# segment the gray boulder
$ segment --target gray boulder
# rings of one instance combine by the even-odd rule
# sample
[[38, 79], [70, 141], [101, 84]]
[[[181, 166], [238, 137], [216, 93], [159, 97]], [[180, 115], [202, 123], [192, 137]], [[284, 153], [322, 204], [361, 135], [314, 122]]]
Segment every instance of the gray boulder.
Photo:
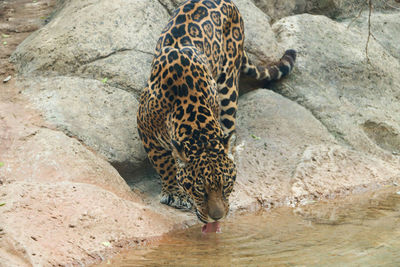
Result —
[[[366, 31], [348, 30], [346, 23], [337, 23], [323, 16], [316, 16], [304, 14], [282, 19], [272, 26], [281, 45], [295, 48], [299, 53], [294, 72], [280, 83], [271, 84], [271, 88], [287, 98], [265, 91], [256, 91], [244, 95], [239, 100], [237, 153], [238, 173], [237, 183], [232, 199], [232, 207], [238, 209], [255, 206], [290, 205], [316, 198], [337, 196], [344, 193], [361, 190], [398, 180], [400, 176], [399, 164], [400, 138], [400, 112], [398, 103], [400, 92], [399, 61], [391, 55], [396, 54], [395, 40], [391, 42], [391, 35], [400, 35], [396, 31], [397, 27], [390, 27], [390, 35], [381, 34], [378, 42], [372, 39], [369, 46], [369, 64], [365, 54]], [[386, 16], [382, 14], [382, 21], [389, 23], [394, 14]]]
[[[400, 46], [398, 45], [400, 42], [400, 13], [389, 13], [373, 12], [371, 15], [371, 33], [373, 36], [371, 38], [378, 42], [382, 47], [394, 57], [400, 60]], [[358, 31], [364, 36], [368, 36], [368, 12], [364, 12], [358, 19], [350, 19], [343, 22], [350, 30]]]
[[305, 14], [285, 18], [273, 25], [273, 29], [279, 34], [278, 39], [297, 50], [299, 54], [294, 73], [288, 77], [285, 83], [277, 84], [274, 88], [287, 97], [299, 103], [310, 111], [328, 130], [340, 143], [359, 151], [376, 155], [387, 156], [399, 153], [400, 123], [400, 107], [398, 103], [400, 95], [400, 63], [383, 47], [372, 38], [369, 45], [368, 64], [365, 53], [366, 36], [362, 33], [348, 30], [346, 25], [335, 22], [323, 16], [314, 16]]
[[[238, 122], [237, 129], [237, 143], [236, 154], [238, 169], [238, 175], [235, 187], [235, 196], [231, 199], [238, 202], [232, 206], [245, 206], [254, 201], [260, 202], [264, 205], [282, 203], [291, 198], [290, 186], [293, 173], [302, 156], [305, 149], [310, 146], [324, 143], [334, 145], [335, 141], [323, 124], [313, 117], [312, 113], [296, 103], [273, 92], [264, 89], [260, 89], [243, 95], [239, 101], [239, 109], [237, 117]], [[244, 200], [248, 200], [247, 204]]]
[[60, 10], [50, 23], [30, 36], [17, 48], [12, 57], [19, 72], [25, 76], [37, 73], [49, 73], [59, 75], [71, 75], [101, 80], [107, 77], [110, 84], [128, 91], [139, 92], [145, 85], [149, 74], [153, 51], [159, 35], [169, 16], [167, 12], [159, 2], [135, 0], [123, 1], [96, 1], [92, 0], [76, 1], [71, 0], [64, 4], [64, 8]]
[[287, 16], [304, 13], [306, 10], [308, 0], [288, 0], [284, 1], [274, 0], [252, 0], [253, 3], [273, 20], [275, 21]]
[[245, 30], [245, 48], [254, 64], [265, 65], [271, 62], [279, 59], [284, 54], [284, 48], [279, 45], [275, 37], [275, 33], [272, 31], [270, 23], [270, 17], [265, 14], [250, 1], [244, 0], [236, 0], [234, 1], [243, 17]]
[[270, 207], [280, 205], [295, 205], [311, 199], [318, 199], [322, 197], [329, 197], [351, 191], [373, 187], [377, 184], [384, 184], [390, 181], [395, 181], [400, 178], [399, 159], [384, 160], [376, 156], [353, 150], [336, 139], [334, 135], [315, 117], [311, 111], [288, 99], [273, 92], [264, 89], [260, 89], [244, 95], [239, 101], [236, 156], [238, 168], [238, 174], [232, 199], [232, 210], [236, 211], [256, 206]]
[[[12, 57], [20, 74], [26, 79], [24, 83], [27, 88], [25, 93], [44, 114], [45, 119], [70, 136], [75, 137], [102, 155], [122, 172], [126, 168], [136, 168], [146, 157], [137, 133], [136, 126], [137, 96], [146, 84], [157, 39], [169, 16], [164, 7], [157, 1], [146, 2], [137, 0], [123, 1], [71, 1], [64, 2], [62, 7], [48, 24], [34, 33], [18, 46]], [[104, 81], [108, 85], [103, 85], [100, 81]]]
[[163, 6], [170, 15], [171, 15], [176, 8], [182, 3], [186, 0], [158, 0]]
[[[277, 0], [252, 0], [252, 2], [275, 21], [287, 16], [298, 14], [307, 13], [319, 15], [324, 15], [333, 19], [339, 19], [352, 18], [356, 17], [359, 12], [368, 10], [368, 1], [364, 0], [287, 0], [283, 1]], [[377, 0], [372, 0], [372, 5], [374, 10], [387, 11], [392, 11], [400, 8], [400, 4], [395, 0], [389, 0], [385, 1]]]
[[28, 88], [23, 92], [33, 103], [35, 107], [42, 111], [44, 116], [47, 121], [70, 136], [75, 137], [105, 157], [106, 159], [120, 170], [126, 168], [133, 168], [138, 166], [146, 157], [143, 147], [138, 135], [136, 120], [136, 114], [138, 106], [138, 102], [134, 96], [126, 91], [109, 86], [98, 81], [74, 77], [55, 77], [51, 78], [38, 78], [30, 82]]

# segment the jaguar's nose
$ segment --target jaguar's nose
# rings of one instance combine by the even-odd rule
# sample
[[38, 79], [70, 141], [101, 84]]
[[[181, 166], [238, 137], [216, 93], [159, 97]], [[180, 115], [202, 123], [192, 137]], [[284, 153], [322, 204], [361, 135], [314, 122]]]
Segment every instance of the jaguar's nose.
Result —
[[216, 221], [217, 221], [222, 218], [224, 217], [224, 213], [223, 209], [217, 208], [213, 208], [215, 209], [210, 209], [209, 212], [209, 217]]
[[222, 200], [220, 195], [222, 195], [216, 192], [212, 192], [209, 194], [208, 205], [208, 216], [212, 219], [216, 221], [224, 217], [225, 215], [225, 209], [224, 204]]

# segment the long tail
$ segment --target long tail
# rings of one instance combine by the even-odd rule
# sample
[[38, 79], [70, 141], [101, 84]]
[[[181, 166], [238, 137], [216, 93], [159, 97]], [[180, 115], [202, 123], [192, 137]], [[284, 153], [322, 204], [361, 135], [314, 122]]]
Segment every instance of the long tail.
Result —
[[296, 57], [296, 50], [286, 50], [284, 54], [281, 59], [277, 62], [270, 65], [266, 67], [256, 66], [252, 64], [244, 50], [244, 55], [242, 63], [241, 71], [245, 74], [258, 80], [267, 81], [271, 81], [278, 80], [287, 75], [288, 75], [293, 68]]

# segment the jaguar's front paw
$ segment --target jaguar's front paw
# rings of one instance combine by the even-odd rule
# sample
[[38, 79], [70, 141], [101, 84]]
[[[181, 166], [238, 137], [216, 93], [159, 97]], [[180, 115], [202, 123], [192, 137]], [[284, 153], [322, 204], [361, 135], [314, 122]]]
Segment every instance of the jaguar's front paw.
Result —
[[191, 210], [193, 206], [192, 201], [186, 197], [183, 197], [176, 195], [166, 193], [162, 193], [160, 203], [179, 209]]

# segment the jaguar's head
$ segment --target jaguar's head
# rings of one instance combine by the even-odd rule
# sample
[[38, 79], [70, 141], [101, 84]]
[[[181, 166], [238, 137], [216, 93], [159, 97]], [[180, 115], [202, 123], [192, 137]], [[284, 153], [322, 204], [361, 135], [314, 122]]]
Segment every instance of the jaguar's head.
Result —
[[232, 191], [236, 177], [236, 167], [234, 163], [230, 144], [231, 136], [222, 138], [197, 140], [195, 141], [188, 140], [181, 143], [173, 141], [174, 149], [174, 156], [176, 163], [178, 183], [193, 201], [196, 214], [199, 220], [205, 223], [209, 223], [223, 219], [228, 214], [229, 208], [229, 197]]

